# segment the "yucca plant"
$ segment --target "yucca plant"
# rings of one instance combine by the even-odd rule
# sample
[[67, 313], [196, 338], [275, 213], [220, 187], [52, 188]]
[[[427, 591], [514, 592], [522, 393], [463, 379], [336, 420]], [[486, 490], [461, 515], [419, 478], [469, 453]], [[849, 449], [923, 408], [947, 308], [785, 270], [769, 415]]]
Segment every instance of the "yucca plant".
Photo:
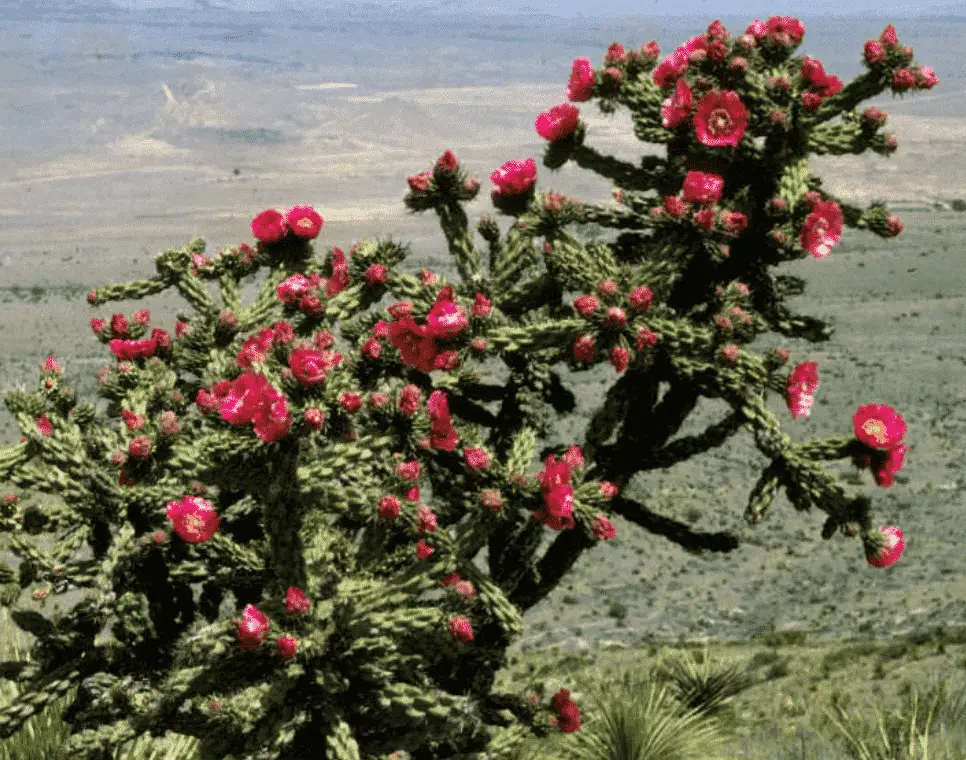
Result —
[[[870, 725], [864, 718], [852, 713], [837, 700], [833, 700], [831, 711], [823, 708], [825, 723], [836, 729], [838, 738], [843, 741], [849, 757], [855, 760], [939, 760], [940, 756], [934, 753], [930, 755], [929, 743], [932, 735], [938, 731], [945, 738], [947, 727], [962, 726], [966, 720], [966, 689], [952, 702], [948, 697], [946, 677], [941, 677], [935, 684], [922, 691], [916, 689], [905, 698], [903, 706], [898, 710], [882, 710], [880, 705], [874, 705], [875, 725]], [[948, 758], [961, 757], [945, 753]]]
[[667, 682], [674, 691], [675, 695], [685, 707], [709, 716], [719, 716], [734, 696], [752, 686], [755, 681], [736, 664], [723, 668], [713, 669], [709, 657], [708, 646], [704, 647], [699, 662], [689, 651], [679, 657], [659, 663], [655, 671], [658, 678]]
[[615, 672], [605, 672], [588, 683], [585, 692], [587, 705], [580, 731], [571, 735], [568, 742], [526, 743], [512, 760], [665, 760], [727, 760], [716, 752], [731, 736], [726, 726], [705, 712], [687, 707], [675, 700], [667, 685], [656, 680], [653, 673], [634, 668], [619, 667]]
[[[70, 726], [62, 717], [64, 711], [76, 696], [76, 688], [72, 688], [62, 697], [28, 719], [17, 733], [0, 742], [0, 760], [65, 760], [68, 756], [63, 748], [70, 734]], [[179, 735], [173, 738], [154, 739], [147, 735], [142, 735], [126, 749], [115, 750], [112, 760], [196, 760], [198, 739]], [[13, 624], [5, 607], [0, 607], [0, 662], [7, 663], [22, 661], [30, 662], [30, 643], [18, 627]], [[16, 682], [0, 678], [0, 708], [12, 702], [20, 692]]]
[[[67, 694], [51, 704], [48, 708], [31, 716], [17, 733], [0, 743], [0, 760], [51, 760], [60, 756], [59, 752], [70, 733], [70, 728], [61, 718], [62, 712], [75, 696], [76, 688], [72, 688]], [[12, 625], [6, 607], [0, 607], [0, 660], [4, 663], [16, 662], [22, 659], [29, 661], [29, 643], [17, 627]], [[20, 690], [16, 682], [0, 679], [0, 706], [6, 706], [19, 695]]]

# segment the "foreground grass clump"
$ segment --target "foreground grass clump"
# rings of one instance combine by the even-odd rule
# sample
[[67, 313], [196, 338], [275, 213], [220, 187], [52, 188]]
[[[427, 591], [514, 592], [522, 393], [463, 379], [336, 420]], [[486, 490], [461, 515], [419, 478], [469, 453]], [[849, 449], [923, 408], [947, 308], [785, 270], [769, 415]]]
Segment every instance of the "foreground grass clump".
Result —
[[[807, 634], [795, 632], [765, 637], [756, 642], [708, 643], [694, 653], [666, 645], [581, 656], [543, 652], [526, 653], [513, 661], [508, 678], [517, 683], [539, 683], [546, 679], [551, 692], [560, 677], [579, 685], [586, 707], [580, 748], [568, 755], [560, 736], [541, 751], [538, 743], [529, 744], [515, 760], [600, 758], [608, 760], [674, 758], [745, 760], [961, 760], [966, 757], [966, 689], [954, 674], [966, 670], [966, 641], [961, 632], [914, 633], [893, 641], [808, 642]], [[891, 676], [883, 682], [875, 676], [885, 667]]]

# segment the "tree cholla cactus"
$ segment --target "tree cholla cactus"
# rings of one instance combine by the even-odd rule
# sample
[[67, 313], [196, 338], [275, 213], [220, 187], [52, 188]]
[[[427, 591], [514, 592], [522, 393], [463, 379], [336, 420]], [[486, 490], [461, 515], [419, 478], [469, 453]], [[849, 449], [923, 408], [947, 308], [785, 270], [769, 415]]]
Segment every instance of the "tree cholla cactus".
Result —
[[[914, 66], [891, 26], [864, 47], [868, 71], [846, 85], [810, 57], [792, 57], [805, 32], [797, 18], [774, 17], [733, 38], [718, 20], [659, 62], [656, 42], [628, 51], [614, 42], [600, 69], [575, 59], [565, 102], [539, 115], [535, 128], [549, 143], [542, 163], [553, 170], [569, 160], [614, 182], [617, 205], [580, 204], [554, 192], [537, 194], [535, 160], [510, 160], [491, 174], [493, 206], [514, 221], [505, 232], [488, 216], [475, 226], [489, 250], [486, 265], [462, 206], [481, 189], [448, 150], [429, 171], [409, 177], [408, 209], [437, 212], [460, 278], [452, 283], [424, 269], [418, 278], [400, 269], [410, 249], [386, 237], [315, 257], [312, 243], [324, 221], [310, 206], [262, 211], [251, 223], [257, 246], [233, 246], [208, 259], [203, 239], [157, 254], [155, 277], [91, 291], [92, 306], [176, 289], [192, 308], [168, 331], [151, 326], [147, 310], [90, 322], [118, 361], [99, 374], [99, 394], [109, 401], [106, 420], [76, 400], [55, 358], [47, 360], [37, 391], [13, 390], [5, 396], [26, 437], [0, 452], [0, 478], [18, 487], [61, 496], [64, 506], [24, 507], [12, 493], [0, 503], [0, 518], [20, 570], [0, 566], [5, 601], [19, 627], [37, 637], [28, 662], [5, 663], [2, 676], [19, 682], [21, 695], [0, 712], [0, 735], [9, 736], [30, 715], [78, 684], [67, 751], [78, 760], [110, 757], [112, 748], [144, 733], [199, 736], [201, 758], [484, 758], [488, 747], [508, 752], [523, 735], [580, 730], [580, 708], [565, 688], [554, 695], [494, 693], [494, 678], [526, 612], [552, 591], [588, 547], [615, 536], [612, 513], [692, 550], [727, 552], [739, 546], [732, 534], [699, 532], [650, 510], [621, 491], [635, 473], [673, 466], [748, 428], [770, 463], [752, 490], [745, 517], [760, 522], [781, 487], [799, 511], [815, 506], [827, 515], [821, 536], [860, 534], [870, 565], [895, 563], [905, 544], [899, 528], [873, 529], [869, 499], [849, 495], [820, 462], [850, 457], [886, 487], [903, 463], [905, 423], [893, 408], [873, 402], [856, 410], [852, 435], [794, 445], [766, 406], [766, 392], [781, 393], [794, 417], [807, 417], [818, 388], [818, 364], [805, 361], [786, 373], [787, 349], [758, 356], [744, 346], [765, 332], [820, 342], [832, 334], [824, 322], [788, 312], [783, 300], [804, 290], [803, 280], [768, 273], [782, 261], [831, 255], [845, 225], [894, 236], [903, 225], [880, 204], [863, 211], [830, 196], [808, 169], [809, 154], [892, 153], [896, 139], [881, 132], [886, 114], [857, 104], [883, 91], [933, 87], [933, 70]], [[628, 107], [639, 140], [666, 145], [666, 154], [625, 163], [589, 148], [576, 104], [594, 98], [605, 113]], [[592, 416], [580, 446], [539, 448], [577, 403], [559, 368], [583, 371], [606, 359], [619, 375]], [[701, 434], [671, 440], [702, 397], [724, 399], [733, 411]], [[89, 593], [69, 611], [49, 616], [18, 605], [24, 588], [38, 598], [81, 588]], [[571, 224], [617, 231], [615, 241], [584, 244], [566, 231]], [[239, 281], [268, 268], [253, 301], [243, 306]], [[485, 359], [499, 359], [505, 379], [483, 379], [475, 369]], [[29, 538], [43, 531], [57, 534], [49, 552]], [[540, 553], [545, 528], [557, 535]]]

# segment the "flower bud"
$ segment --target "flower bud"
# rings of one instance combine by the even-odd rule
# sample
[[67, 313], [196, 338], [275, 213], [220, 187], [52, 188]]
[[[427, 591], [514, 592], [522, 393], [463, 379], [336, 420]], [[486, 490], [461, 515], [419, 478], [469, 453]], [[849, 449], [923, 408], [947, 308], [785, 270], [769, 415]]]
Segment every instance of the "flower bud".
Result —
[[550, 213], [559, 212], [563, 206], [564, 196], [555, 192], [550, 192], [547, 196], [544, 202], [544, 210]]
[[605, 327], [610, 330], [617, 331], [622, 329], [626, 326], [627, 320], [626, 315], [623, 309], [616, 306], [607, 308], [605, 315]]
[[777, 125], [778, 124], [784, 124], [787, 120], [787, 113], [780, 109], [771, 109], [768, 114], [768, 119], [769, 123]]
[[916, 87], [920, 89], [930, 89], [940, 82], [934, 70], [930, 67], [925, 67], [921, 66], [916, 68], [914, 71], [916, 78]]
[[488, 489], [481, 492], [480, 499], [481, 504], [486, 508], [494, 512], [499, 512], [502, 508], [503, 504], [501, 496], [497, 491]]
[[136, 459], [146, 459], [150, 457], [152, 446], [150, 439], [143, 436], [138, 436], [131, 440], [129, 444], [129, 450], [130, 456]]
[[791, 81], [789, 77], [785, 76], [768, 77], [768, 85], [781, 92], [787, 92], [791, 87]]
[[314, 407], [310, 407], [305, 410], [304, 415], [305, 424], [312, 430], [319, 430], [322, 428], [324, 421], [324, 413], [320, 408]]
[[748, 224], [747, 218], [743, 213], [736, 211], [727, 212], [723, 217], [723, 226], [726, 232], [730, 234], [738, 235], [747, 228]]
[[600, 481], [599, 491], [602, 497], [606, 499], [610, 499], [616, 496], [619, 491], [617, 485], [609, 481]]
[[896, 28], [891, 24], [889, 24], [880, 35], [879, 40], [885, 47], [894, 47], [898, 45], [898, 40]]
[[397, 476], [406, 481], [414, 482], [419, 479], [421, 472], [421, 467], [418, 460], [412, 460], [395, 465], [394, 470]]
[[723, 42], [719, 40], [715, 40], [708, 45], [707, 56], [713, 61], [719, 62], [724, 60], [727, 56], [727, 48]]
[[333, 335], [327, 330], [323, 330], [313, 336], [313, 342], [316, 348], [323, 351], [330, 349], [334, 344], [335, 340]]
[[416, 555], [419, 560], [424, 560], [431, 556], [435, 552], [434, 548], [426, 544], [423, 539], [419, 539], [417, 543]]
[[387, 280], [388, 270], [384, 265], [375, 263], [368, 268], [365, 274], [365, 280], [370, 287], [374, 287], [380, 285], [385, 285]]
[[454, 591], [464, 599], [471, 599], [475, 597], [476, 592], [472, 582], [465, 580], [460, 580], [453, 585]]
[[801, 101], [802, 107], [809, 112], [814, 112], [818, 110], [822, 104], [823, 98], [818, 92], [808, 91], [801, 94]]
[[673, 218], [679, 218], [683, 216], [687, 209], [687, 205], [683, 199], [676, 195], [670, 195], [665, 197], [664, 202], [664, 208], [669, 216]]
[[418, 511], [418, 529], [422, 532], [436, 532], [437, 528], [437, 516], [427, 506], [421, 506]]
[[492, 304], [491, 300], [478, 291], [475, 296], [472, 308], [472, 312], [475, 317], [483, 318], [488, 317], [492, 309]]
[[573, 305], [579, 314], [584, 317], [588, 317], [598, 310], [600, 306], [598, 299], [590, 295], [583, 295], [576, 298]]
[[743, 72], [748, 70], [749, 64], [748, 59], [740, 56], [734, 56], [729, 63], [729, 69], [733, 71], [739, 71]]
[[172, 435], [177, 434], [180, 430], [180, 423], [177, 416], [174, 411], [168, 411], [162, 412], [160, 424], [160, 432], [165, 435]]
[[459, 167], [459, 163], [457, 158], [451, 150], [447, 150], [438, 159], [435, 166], [435, 175], [451, 173], [456, 172]]
[[492, 460], [490, 456], [484, 449], [478, 448], [468, 448], [464, 450], [464, 456], [468, 467], [474, 470], [486, 471], [492, 466]]
[[704, 208], [694, 213], [694, 219], [695, 223], [700, 229], [709, 230], [713, 230], [715, 219], [715, 211], [711, 208]]
[[122, 338], [128, 336], [129, 325], [123, 314], [115, 314], [111, 316], [110, 327], [112, 336], [116, 338]]
[[354, 414], [359, 411], [363, 404], [361, 395], [357, 393], [347, 392], [342, 392], [339, 397], [338, 400], [339, 405], [349, 414]]
[[389, 402], [389, 397], [387, 394], [379, 392], [372, 392], [369, 396], [367, 402], [370, 407], [380, 409], [385, 407]]
[[628, 303], [631, 308], [638, 311], [643, 311], [650, 308], [653, 300], [653, 292], [648, 286], [638, 286], [628, 294]]
[[425, 192], [429, 187], [432, 174], [427, 172], [411, 175], [407, 179], [407, 181], [411, 191], [415, 194], [419, 194]]
[[361, 348], [361, 354], [366, 358], [376, 360], [381, 355], [382, 345], [376, 338], [371, 337], [366, 340]]
[[641, 351], [646, 346], [654, 346], [657, 342], [657, 336], [646, 326], [642, 326], [637, 332], [635, 346], [636, 350]]
[[604, 58], [604, 63], [618, 63], [623, 61], [626, 55], [625, 47], [621, 43], [615, 42], [609, 46]]
[[892, 88], [894, 91], [901, 92], [911, 89], [916, 86], [916, 77], [912, 70], [908, 68], [901, 68], [894, 71], [892, 79]]
[[422, 394], [417, 385], [409, 384], [401, 389], [398, 402], [398, 407], [402, 413], [410, 417], [416, 414], [422, 402]]
[[608, 540], [612, 539], [617, 535], [613, 525], [607, 517], [602, 514], [596, 516], [592, 525], [592, 531], [597, 539], [602, 540]]
[[386, 494], [380, 500], [378, 510], [379, 516], [385, 519], [394, 519], [398, 517], [401, 509], [401, 505], [398, 499], [390, 494]]
[[612, 280], [603, 280], [598, 286], [597, 293], [602, 298], [606, 298], [615, 295], [618, 291], [618, 285]]
[[623, 75], [619, 68], [611, 67], [605, 67], [601, 73], [604, 83], [614, 85], [620, 84]]
[[325, 310], [325, 305], [317, 295], [305, 295], [300, 298], [298, 302], [298, 309], [303, 313], [311, 317], [321, 316]]
[[298, 645], [298, 641], [293, 636], [287, 635], [283, 635], [276, 639], [276, 650], [279, 655], [280, 656], [286, 659], [290, 659], [294, 657], [297, 651]]
[[877, 64], [885, 60], [885, 52], [882, 46], [878, 41], [870, 40], [865, 43], [863, 52], [866, 63], [870, 66]]
[[863, 120], [873, 125], [878, 126], [884, 125], [887, 119], [887, 113], [875, 107], [869, 107], [863, 111], [862, 116]]
[[627, 369], [631, 357], [629, 349], [622, 346], [616, 346], [611, 350], [610, 357], [610, 362], [618, 374], [623, 373]]
[[573, 346], [573, 356], [579, 361], [588, 362], [592, 362], [596, 355], [596, 342], [593, 336], [585, 334], [577, 338]]

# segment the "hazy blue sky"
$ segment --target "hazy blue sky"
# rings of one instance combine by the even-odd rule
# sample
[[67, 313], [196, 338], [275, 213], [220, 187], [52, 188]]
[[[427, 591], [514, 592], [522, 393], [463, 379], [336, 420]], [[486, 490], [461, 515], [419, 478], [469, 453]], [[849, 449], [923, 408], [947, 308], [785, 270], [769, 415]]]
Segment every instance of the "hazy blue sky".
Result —
[[[550, 2], [535, 0], [489, 0], [480, 4], [511, 10], [533, 8], [555, 15], [572, 16], [581, 11], [585, 15], [652, 14], [659, 15], [677, 15], [694, 14], [703, 16], [747, 14], [751, 16], [797, 14], [807, 15], [853, 13], [875, 9], [883, 13], [896, 12], [905, 15], [919, 15], [925, 13], [935, 13], [938, 7], [952, 13], [955, 6], [958, 10], [957, 15], [966, 13], [966, 2], [955, 3], [926, 0], [922, 2], [892, 2], [884, 0], [789, 0], [783, 3], [766, 0], [670, 0], [554, 0]], [[384, 0], [385, 3], [399, 2], [404, 5], [436, 5], [438, 0]], [[462, 0], [457, 0], [449, 7], [458, 7]], [[243, 4], [248, 0], [236, 0]]]
[[[917, 2], [904, 2], [900, 0], [788, 0], [782, 3], [763, 0], [613, 0], [369, 0], [368, 5], [400, 6], [416, 10], [421, 7], [444, 8], [448, 10], [467, 9], [489, 9], [507, 12], [534, 9], [559, 16], [571, 17], [581, 12], [584, 16], [603, 15], [641, 14], [665, 16], [698, 15], [702, 17], [716, 15], [762, 17], [778, 14], [809, 16], [853, 15], [874, 12], [878, 15], [912, 16], [923, 15], [966, 15], [966, 2], [951, 2], [947, 0], [921, 0]], [[335, 11], [341, 3], [333, 0], [102, 0], [124, 7], [135, 9], [147, 9], [155, 7], [193, 7], [197, 4], [228, 9], [266, 11], [297, 7], [321, 11], [330, 8]]]

